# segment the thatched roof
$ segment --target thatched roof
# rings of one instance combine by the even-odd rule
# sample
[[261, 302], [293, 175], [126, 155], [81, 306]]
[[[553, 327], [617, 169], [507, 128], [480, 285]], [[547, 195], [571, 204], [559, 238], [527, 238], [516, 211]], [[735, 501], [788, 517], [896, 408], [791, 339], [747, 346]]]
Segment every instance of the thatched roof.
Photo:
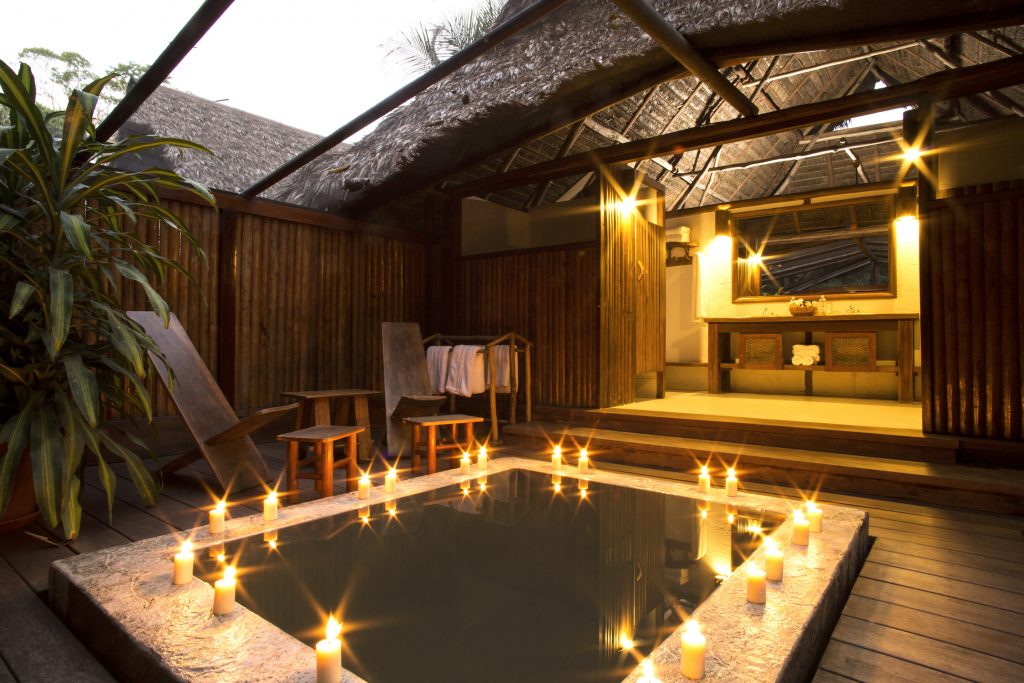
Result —
[[[383, 197], [398, 199], [461, 168], [454, 183], [495, 173], [508, 158], [509, 143], [572, 102], [611, 90], [617, 84], [665, 69], [672, 59], [608, 0], [575, 0], [464, 67], [385, 118], [375, 130], [347, 151], [326, 154], [282, 183], [277, 193], [282, 200], [331, 211], [358, 211], [364, 202], [377, 202]], [[933, 0], [757, 0], [753, 2], [654, 0], [653, 5], [701, 49], [714, 49], [885, 26], [943, 16], [1016, 6], [1011, 0], [964, 0], [956, 3]], [[924, 47], [920, 46], [767, 84], [756, 103], [764, 111], [846, 94], [852, 89], [871, 87], [880, 72], [910, 80], [946, 67]], [[736, 116], [728, 105], [714, 109], [710, 90], [690, 77], [662, 83], [626, 137], [636, 139], [693, 126], [703, 117], [718, 120]], [[686, 203], [769, 194], [791, 164], [775, 164], [750, 173], [715, 173], [714, 187], [691, 192]], [[846, 153], [808, 160], [799, 170], [833, 164], [826, 174], [835, 185], [852, 184], [856, 176], [879, 180], [896, 169], [884, 158], [892, 151], [882, 147], [859, 158], [860, 173]], [[808, 144], [803, 130], [723, 147], [713, 168], [749, 159], [822, 149]], [[642, 100], [642, 92], [596, 114], [572, 149], [573, 153], [612, 144]], [[668, 186], [668, 199], [679, 198], [693, 176], [680, 175], [704, 165], [709, 151], [672, 160], [672, 174], [656, 162], [643, 162], [639, 167]], [[519, 147], [512, 169], [553, 158], [569, 131], [562, 129]], [[774, 66], [774, 75], [863, 52], [863, 47], [783, 55]], [[749, 83], [747, 94], [771, 63], [768, 58], [724, 71], [732, 80]], [[965, 45], [960, 56], [965, 64], [1004, 56], [981, 44]], [[534, 191], [530, 186], [490, 198], [512, 206], [522, 206]], [[544, 199], [554, 201], [576, 178], [553, 183]], [[499, 21], [529, 4], [529, 0], [511, 0]], [[959, 113], [967, 120], [992, 114], [966, 105]], [[787, 179], [789, 191], [800, 189], [798, 173]], [[344, 173], [328, 173], [344, 166]]]
[[321, 139], [319, 135], [305, 131], [213, 101], [167, 87], [159, 87], [119, 131], [120, 135], [152, 135], [183, 138], [202, 144], [214, 152], [215, 156], [188, 150], [161, 148], [146, 158], [132, 160], [136, 164], [166, 167], [215, 189], [237, 193]]

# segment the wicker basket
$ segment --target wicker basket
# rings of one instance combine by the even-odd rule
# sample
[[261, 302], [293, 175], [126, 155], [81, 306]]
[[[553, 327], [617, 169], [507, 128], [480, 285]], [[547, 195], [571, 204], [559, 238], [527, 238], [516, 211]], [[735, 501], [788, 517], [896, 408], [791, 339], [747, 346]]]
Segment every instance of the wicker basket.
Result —
[[789, 304], [789, 310], [792, 316], [812, 316], [816, 314], [817, 310], [816, 306], [803, 306], [796, 304]]

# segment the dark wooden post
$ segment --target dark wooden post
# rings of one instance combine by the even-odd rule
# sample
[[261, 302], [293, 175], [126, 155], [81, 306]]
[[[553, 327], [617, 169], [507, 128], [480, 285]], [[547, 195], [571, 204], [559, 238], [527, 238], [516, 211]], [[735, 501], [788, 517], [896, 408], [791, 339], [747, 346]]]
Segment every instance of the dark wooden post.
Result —
[[226, 399], [234, 406], [236, 399], [235, 381], [236, 377], [236, 324], [238, 285], [238, 215], [235, 211], [221, 210], [219, 214], [218, 228], [217, 281], [216, 299], [217, 311], [217, 354], [216, 373], [217, 381]]
[[[933, 316], [932, 268], [930, 240], [935, 238], [933, 232], [940, 229], [931, 213], [931, 204], [935, 198], [935, 189], [931, 181], [935, 176], [937, 165], [934, 157], [923, 156], [919, 161], [922, 171], [919, 175], [917, 197], [917, 213], [919, 220], [919, 270], [921, 345], [922, 358], [921, 363], [923, 432], [941, 431], [935, 422], [934, 383], [934, 362], [945, 362], [942, 358], [935, 359], [930, 341], [935, 333], [935, 322]], [[932, 123], [934, 119], [934, 109], [931, 102], [924, 99], [917, 108], [909, 111], [904, 115], [903, 130], [905, 144], [917, 147], [923, 152], [932, 147]], [[912, 401], [913, 387], [913, 334], [904, 329], [900, 329], [900, 364], [906, 364], [906, 355], [910, 357], [909, 391]], [[906, 378], [899, 377], [900, 400], [905, 399], [907, 389]]]

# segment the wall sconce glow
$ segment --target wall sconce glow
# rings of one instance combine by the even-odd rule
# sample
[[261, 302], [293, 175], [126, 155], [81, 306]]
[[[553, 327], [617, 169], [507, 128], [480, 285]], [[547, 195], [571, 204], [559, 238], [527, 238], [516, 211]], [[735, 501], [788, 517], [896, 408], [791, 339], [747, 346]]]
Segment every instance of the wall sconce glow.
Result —
[[732, 236], [721, 234], [715, 237], [707, 248], [707, 254], [714, 259], [722, 261], [731, 260], [732, 252]]
[[754, 265], [759, 265], [763, 263], [763, 257], [758, 253], [754, 253], [749, 255], [746, 259], [747, 263]]
[[622, 212], [627, 213], [635, 210], [637, 206], [637, 201], [635, 197], [631, 196], [626, 197], [621, 199], [618, 203], [618, 207]]
[[915, 243], [919, 239], [920, 225], [918, 217], [911, 215], [905, 215], [897, 218], [894, 225], [898, 244]]
[[921, 158], [922, 154], [920, 148], [916, 146], [910, 146], [904, 149], [903, 154], [904, 159], [908, 162], [913, 163], [917, 161]]

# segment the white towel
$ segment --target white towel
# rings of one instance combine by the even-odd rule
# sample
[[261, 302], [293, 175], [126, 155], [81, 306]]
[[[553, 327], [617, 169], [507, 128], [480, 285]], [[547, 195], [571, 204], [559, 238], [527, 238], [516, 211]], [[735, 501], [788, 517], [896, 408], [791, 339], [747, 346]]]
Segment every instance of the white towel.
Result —
[[806, 345], [794, 344], [793, 349], [792, 365], [801, 366], [809, 366], [814, 365], [820, 361], [820, 347], [817, 345]]
[[484, 392], [486, 388], [484, 354], [478, 352], [483, 350], [483, 346], [457, 345], [453, 350], [450, 358], [446, 388], [448, 392], [465, 397]]
[[428, 374], [431, 386], [435, 394], [440, 394], [445, 393], [447, 384], [449, 364], [449, 356], [452, 350], [451, 346], [436, 346], [427, 346], [426, 357]]
[[[497, 393], [510, 393], [510, 347], [507, 345], [500, 345], [493, 348], [495, 369], [496, 386], [495, 388]], [[488, 387], [491, 379], [488, 377]]]

